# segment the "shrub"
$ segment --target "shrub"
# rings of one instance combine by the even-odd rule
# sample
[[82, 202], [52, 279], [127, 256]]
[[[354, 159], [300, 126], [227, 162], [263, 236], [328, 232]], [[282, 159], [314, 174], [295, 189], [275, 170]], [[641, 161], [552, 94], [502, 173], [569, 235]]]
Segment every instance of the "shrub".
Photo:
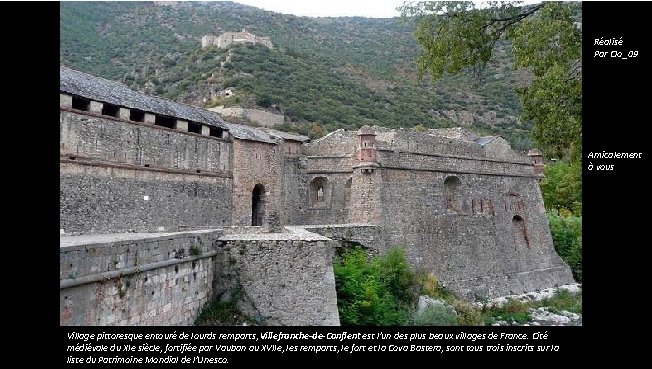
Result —
[[455, 300], [453, 304], [454, 307], [457, 312], [457, 321], [458, 325], [465, 326], [477, 326], [484, 325], [484, 320], [481, 312], [476, 308], [470, 305], [459, 300]]
[[414, 276], [415, 282], [420, 289], [419, 294], [422, 295], [426, 295], [436, 299], [444, 300], [448, 303], [452, 303], [455, 299], [455, 296], [447, 289], [443, 286], [435, 276], [429, 273], [422, 271], [417, 271]]
[[458, 325], [458, 317], [453, 310], [449, 306], [441, 305], [431, 305], [420, 313], [416, 313], [411, 324], [419, 326], [453, 326]]
[[485, 324], [490, 325], [497, 321], [502, 320], [511, 323], [515, 322], [521, 324], [526, 323], [532, 320], [532, 318], [529, 312], [530, 304], [511, 299], [505, 304], [498, 307], [492, 307], [485, 311]]
[[582, 217], [578, 216], [568, 215], [564, 217], [559, 215], [558, 211], [552, 210], [547, 213], [549, 223], [555, 249], [560, 256], [570, 267], [574, 277], [578, 282], [582, 283]]
[[543, 300], [541, 303], [542, 306], [547, 306], [550, 311], [557, 313], [563, 311], [574, 312], [572, 313], [582, 314], [582, 297], [581, 293], [576, 294], [572, 293], [567, 290], [563, 289], [559, 289], [554, 296], [548, 299]]
[[334, 265], [340, 320], [342, 325], [405, 325], [409, 319], [409, 311], [415, 297], [410, 293], [412, 282], [411, 274], [402, 249], [396, 248], [389, 251], [386, 255], [369, 260], [363, 249], [357, 248], [345, 252], [342, 256], [335, 260]]

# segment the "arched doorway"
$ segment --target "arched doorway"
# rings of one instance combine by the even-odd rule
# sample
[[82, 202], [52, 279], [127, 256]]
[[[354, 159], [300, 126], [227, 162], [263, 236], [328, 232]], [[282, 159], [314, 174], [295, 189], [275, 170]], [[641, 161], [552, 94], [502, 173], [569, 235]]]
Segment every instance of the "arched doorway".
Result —
[[264, 204], [265, 190], [263, 185], [260, 184], [256, 184], [252, 192], [252, 226], [263, 226]]
[[310, 183], [310, 192], [309, 197], [311, 206], [322, 206], [327, 204], [330, 200], [330, 186], [327, 177], [314, 177]]
[[520, 215], [515, 215], [512, 219], [512, 226], [514, 237], [514, 241], [515, 249], [530, 247], [525, 224], [524, 220]]
[[462, 203], [463, 203], [461, 191], [462, 184], [459, 178], [455, 176], [450, 176], [445, 179], [444, 184], [444, 189], [445, 203], [447, 212], [455, 214], [462, 213]]

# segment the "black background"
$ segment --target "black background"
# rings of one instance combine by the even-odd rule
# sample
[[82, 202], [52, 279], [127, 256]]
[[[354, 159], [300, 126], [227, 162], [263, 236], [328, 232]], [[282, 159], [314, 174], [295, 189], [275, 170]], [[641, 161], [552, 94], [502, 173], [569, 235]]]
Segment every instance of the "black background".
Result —
[[[60, 327], [58, 312], [58, 203], [57, 198], [58, 176], [56, 128], [59, 54], [58, 23], [58, 3], [1, 3], [4, 15], [3, 70], [6, 81], [3, 112], [5, 217], [7, 267], [5, 303], [12, 313], [5, 314], [5, 322], [13, 328], [4, 331], [17, 350], [6, 349], [5, 360], [15, 359], [65, 366], [68, 332], [222, 332], [373, 332], [432, 333], [547, 332], [550, 338], [545, 341], [500, 341], [504, 344], [547, 344], [561, 346], [558, 353], [428, 353], [294, 354], [228, 353], [231, 368], [252, 363], [267, 366], [298, 364], [354, 362], [363, 367], [371, 365], [431, 365], [440, 359], [472, 360], [482, 364], [528, 365], [550, 360], [561, 365], [568, 359], [573, 361], [614, 356], [621, 357], [645, 352], [644, 341], [636, 341], [631, 332], [647, 334], [649, 315], [643, 298], [647, 298], [649, 229], [648, 143], [650, 139], [647, 130], [652, 103], [649, 90], [652, 57], [649, 32], [652, 4], [644, 2], [583, 2], [583, 210], [583, 301], [583, 327], [420, 327], [412, 328], [222, 327]], [[643, 159], [587, 160], [588, 153], [604, 151], [643, 152]], [[639, 51], [636, 59], [593, 58], [595, 50]], [[396, 341], [345, 341], [344, 344], [462, 344], [458, 341], [435, 343], [429, 340], [416, 342]], [[623, 38], [623, 45], [617, 47], [595, 46], [594, 38]], [[588, 162], [595, 164], [616, 164], [613, 171], [587, 171]], [[279, 344], [329, 344], [333, 342], [283, 342]]]

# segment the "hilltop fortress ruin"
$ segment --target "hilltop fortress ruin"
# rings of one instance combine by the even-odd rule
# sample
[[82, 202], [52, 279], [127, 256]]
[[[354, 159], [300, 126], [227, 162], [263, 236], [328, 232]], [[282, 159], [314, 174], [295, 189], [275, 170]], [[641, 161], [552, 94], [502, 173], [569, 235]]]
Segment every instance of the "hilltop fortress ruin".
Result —
[[272, 130], [225, 123], [217, 114], [195, 107], [135, 92], [123, 85], [61, 66], [60, 70], [60, 325], [187, 325], [193, 322], [202, 306], [212, 298], [235, 300], [242, 312], [267, 325], [339, 325], [332, 261], [336, 246], [359, 244], [381, 254], [394, 245], [403, 247], [412, 266], [432, 273], [459, 296], [471, 300], [525, 292], [574, 282], [570, 270], [554, 250], [538, 183], [542, 176], [541, 154], [533, 149], [528, 157], [515, 153], [504, 139], [495, 136], [481, 137], [460, 128], [419, 131], [365, 126], [357, 130], [338, 130], [311, 142], [303, 136]]
[[204, 35], [201, 40], [202, 48], [214, 45], [220, 48], [226, 48], [235, 43], [245, 43], [260, 44], [268, 48], [272, 49], [273, 47], [272, 43], [269, 37], [261, 37], [248, 32], [243, 28], [241, 32], [224, 32], [218, 36], [212, 35]]

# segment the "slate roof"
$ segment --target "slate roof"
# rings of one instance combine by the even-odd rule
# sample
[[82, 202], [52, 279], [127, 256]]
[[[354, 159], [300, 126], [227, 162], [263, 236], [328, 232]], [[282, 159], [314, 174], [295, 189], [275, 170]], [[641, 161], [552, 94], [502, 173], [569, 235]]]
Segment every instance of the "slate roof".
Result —
[[62, 66], [60, 66], [60, 92], [81, 96], [92, 100], [104, 102], [111, 104], [177, 118], [185, 120], [197, 122], [224, 129], [228, 129], [227, 124], [215, 113], [193, 106], [172, 101], [167, 99], [151, 96], [131, 90], [125, 85], [121, 83], [94, 76]]
[[266, 132], [272, 136], [281, 138], [285, 140], [289, 140], [301, 142], [306, 142], [310, 140], [310, 138], [306, 136], [287, 132], [277, 130], [269, 128], [259, 128], [262, 130]]
[[278, 144], [279, 140], [265, 132], [257, 128], [244, 125], [227, 123], [228, 128], [231, 135], [237, 139], [262, 142], [273, 144]]
[[499, 136], [483, 136], [485, 137], [481, 137], [475, 140], [476, 143], [482, 146], [484, 146], [489, 143], [491, 142]]
[[458, 140], [475, 142], [480, 137], [474, 132], [461, 127], [454, 127], [452, 128], [444, 128], [428, 129], [427, 132], [428, 135]]

